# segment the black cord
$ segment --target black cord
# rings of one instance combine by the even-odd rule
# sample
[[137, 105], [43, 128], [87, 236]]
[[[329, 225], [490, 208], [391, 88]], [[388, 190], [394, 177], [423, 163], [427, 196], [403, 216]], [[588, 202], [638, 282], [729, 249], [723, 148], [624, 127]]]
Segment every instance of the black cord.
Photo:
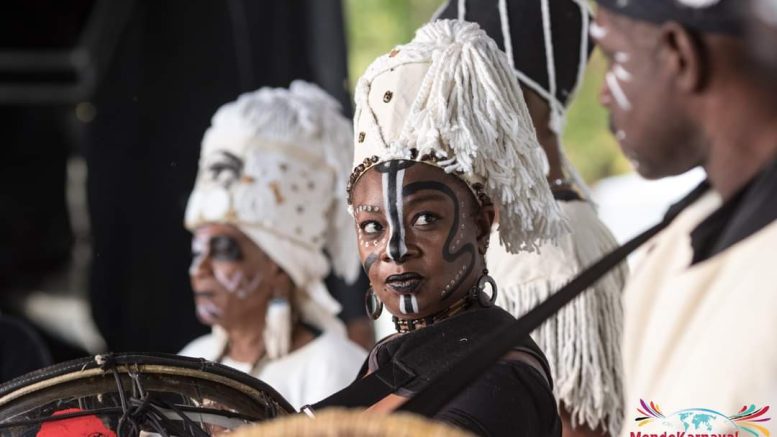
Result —
[[200, 435], [204, 437], [210, 437], [210, 434], [203, 430], [201, 426], [197, 424], [184, 412], [174, 404], [169, 404], [165, 402], [159, 402], [158, 404], [175, 412], [183, 421], [189, 428], [193, 435]]

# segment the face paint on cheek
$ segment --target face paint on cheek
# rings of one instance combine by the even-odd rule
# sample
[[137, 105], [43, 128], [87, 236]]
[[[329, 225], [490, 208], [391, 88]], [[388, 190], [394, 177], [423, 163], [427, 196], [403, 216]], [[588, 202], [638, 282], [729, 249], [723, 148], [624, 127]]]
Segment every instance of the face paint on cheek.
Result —
[[605, 79], [606, 84], [617, 105], [624, 111], [630, 111], [632, 108], [631, 102], [626, 95], [621, 86], [619, 80], [616, 76], [612, 70], [606, 74]]
[[[464, 202], [458, 199], [454, 191], [446, 185], [435, 181], [423, 181], [410, 184], [403, 189], [403, 196], [409, 196], [421, 190], [431, 190], [440, 192], [450, 199], [454, 207], [453, 222], [442, 248], [441, 258], [448, 264], [447, 272], [456, 272], [444, 286], [440, 293], [442, 302], [454, 295], [454, 291], [458, 290], [473, 270], [476, 262], [475, 247], [471, 242], [467, 242], [465, 238], [467, 232], [465, 206]], [[455, 264], [463, 260], [463, 264]]]
[[402, 314], [405, 315], [415, 314], [419, 313], [419, 307], [417, 299], [415, 295], [409, 294], [399, 295], [399, 307]]
[[364, 272], [368, 274], [371, 268], [379, 258], [378, 254], [374, 253], [372, 253], [367, 256], [363, 265]]
[[600, 40], [607, 36], [609, 31], [606, 27], [602, 26], [595, 22], [590, 24], [589, 32], [591, 37], [595, 40]]
[[216, 268], [214, 271], [214, 278], [230, 293], [235, 293], [239, 298], [243, 299], [254, 292], [261, 283], [261, 276], [258, 272], [252, 279], [248, 280], [243, 272], [239, 270], [230, 275], [226, 273], [221, 269]]
[[243, 299], [247, 298], [251, 294], [258, 288], [262, 281], [262, 276], [258, 273], [249, 281], [245, 281], [242, 286], [240, 286], [236, 292], [238, 298]]
[[628, 61], [630, 57], [627, 53], [619, 52], [614, 55], [615, 61], [612, 70], [607, 73], [605, 77], [606, 85], [617, 105], [624, 111], [629, 111], [633, 108], [631, 102], [621, 84], [631, 82], [632, 78], [631, 74], [622, 64]]

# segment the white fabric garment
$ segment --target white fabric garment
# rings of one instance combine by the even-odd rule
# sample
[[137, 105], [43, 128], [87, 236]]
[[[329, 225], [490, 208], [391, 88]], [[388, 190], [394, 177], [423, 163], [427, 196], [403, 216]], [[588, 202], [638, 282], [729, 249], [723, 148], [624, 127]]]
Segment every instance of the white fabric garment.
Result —
[[[710, 192], [686, 210], [666, 229], [652, 240], [646, 248], [647, 255], [635, 271], [624, 292], [625, 321], [623, 351], [627, 407], [622, 436], [628, 436], [636, 430], [637, 408], [641, 399], [659, 404], [665, 415], [687, 408], [708, 408], [727, 415], [735, 415], [744, 405], [760, 407], [777, 404], [777, 350], [774, 346], [774, 334], [777, 330], [777, 269], [774, 256], [777, 245], [777, 223], [773, 223], [714, 257], [691, 266], [692, 252], [689, 233], [721, 203], [719, 196]], [[763, 426], [774, 427], [769, 421]]]
[[[222, 359], [221, 363], [241, 371], [248, 373], [268, 384], [281, 394], [296, 410], [302, 406], [321, 400], [352, 383], [367, 355], [366, 351], [351, 341], [344, 335], [336, 331], [325, 331], [309, 343], [285, 356], [275, 360], [262, 359], [252, 373], [252, 364], [235, 361], [228, 358]], [[190, 357], [203, 358], [213, 361], [219, 359], [226, 345], [226, 333], [216, 326], [213, 332], [198, 338], [189, 343], [179, 354]]]
[[[620, 430], [623, 401], [621, 356], [619, 346], [623, 320], [621, 295], [628, 273], [627, 263], [623, 263], [531, 334], [533, 338], [544, 352], [550, 364], [554, 385], [554, 395], [571, 413], [574, 427], [582, 423], [594, 429], [600, 426], [615, 435]], [[608, 229], [598, 218], [592, 204], [582, 201], [559, 201], [558, 204], [572, 231], [558, 239], [557, 244], [544, 244], [537, 253], [524, 252], [510, 255], [500, 244], [497, 233], [492, 231], [490, 247], [486, 255], [487, 267], [499, 290], [496, 303], [516, 317], [520, 317], [552, 295], [580, 272], [616, 247], [617, 243]]]

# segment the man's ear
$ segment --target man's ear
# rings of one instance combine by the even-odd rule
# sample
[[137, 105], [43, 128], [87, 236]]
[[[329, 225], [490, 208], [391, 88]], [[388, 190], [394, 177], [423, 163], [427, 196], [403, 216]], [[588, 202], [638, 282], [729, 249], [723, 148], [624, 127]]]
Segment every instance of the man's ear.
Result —
[[657, 61], [661, 63], [660, 67], [672, 78], [679, 90], [689, 93], [695, 93], [705, 86], [705, 59], [702, 45], [694, 34], [676, 22], [668, 22], [661, 26], [658, 31]]

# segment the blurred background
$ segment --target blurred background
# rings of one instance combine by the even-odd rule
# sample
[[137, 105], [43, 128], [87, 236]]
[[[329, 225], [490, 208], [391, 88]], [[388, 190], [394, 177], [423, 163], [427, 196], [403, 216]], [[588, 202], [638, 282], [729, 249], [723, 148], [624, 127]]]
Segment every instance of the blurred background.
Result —
[[[190, 260], [190, 236], [183, 228], [183, 211], [195, 177], [201, 137], [217, 107], [261, 86], [286, 86], [297, 77], [316, 82], [340, 100], [350, 116], [353, 84], [372, 59], [409, 40], [443, 2], [438, 0], [226, 0], [217, 2], [200, 0], [8, 0], [0, 8], [0, 131], [3, 137], [0, 162], [0, 314], [28, 322], [56, 362], [106, 350], [175, 352], [206, 329], [196, 323], [187, 270]], [[606, 113], [596, 102], [605, 67], [601, 56], [595, 51], [584, 82], [571, 109], [564, 143], [567, 152], [593, 190], [602, 215], [622, 240], [661, 216], [667, 197], [681, 197], [701, 174], [648, 184], [632, 174], [608, 130]], [[348, 287], [331, 280], [338, 298], [345, 303], [344, 319], [362, 316], [364, 282]]]

